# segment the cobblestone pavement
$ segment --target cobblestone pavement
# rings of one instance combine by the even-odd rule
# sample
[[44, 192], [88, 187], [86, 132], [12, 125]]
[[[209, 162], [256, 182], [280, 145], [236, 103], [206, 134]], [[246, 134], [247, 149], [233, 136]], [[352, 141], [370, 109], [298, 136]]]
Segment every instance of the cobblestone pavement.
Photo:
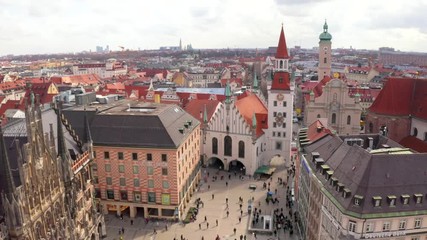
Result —
[[[147, 225], [142, 217], [135, 218], [131, 226], [129, 217], [126, 217], [122, 220], [113, 215], [106, 216], [107, 234], [106, 240], [132, 239], [143, 240], [171, 240], [175, 239], [180, 240], [181, 234], [185, 239], [192, 240], [199, 240], [203, 238], [205, 240], [214, 240], [217, 235], [223, 240], [229, 240], [240, 239], [240, 235], [245, 236], [249, 240], [255, 239], [254, 235], [247, 231], [249, 224], [249, 216], [247, 210], [249, 199], [254, 199], [254, 207], [261, 208], [263, 214], [270, 214], [274, 209], [283, 208], [288, 211], [285, 204], [286, 200], [286, 187], [276, 185], [278, 176], [286, 180], [286, 170], [279, 168], [273, 176], [271, 182], [270, 190], [273, 192], [277, 189], [277, 197], [281, 203], [267, 205], [265, 199], [267, 190], [262, 190], [263, 181], [250, 179], [246, 175], [243, 180], [231, 173], [229, 178], [229, 173], [224, 171], [219, 171], [215, 169], [206, 168], [206, 172], [202, 168], [202, 175], [209, 173], [209, 179], [207, 183], [201, 182], [199, 189], [193, 197], [190, 203], [194, 203], [195, 199], [200, 198], [204, 202], [204, 206], [200, 208], [196, 221], [185, 225], [178, 223], [174, 223], [162, 221], [150, 221]], [[284, 239], [299, 240], [295, 232], [292, 236], [280, 229], [277, 236], [257, 234], [256, 240]], [[239, 197], [243, 197], [242, 216], [238, 201]], [[257, 186], [256, 190], [249, 190], [249, 184], [254, 184]], [[228, 197], [228, 207], [229, 215], [227, 218], [226, 201]], [[212, 182], [212, 176], [218, 176], [218, 181]], [[118, 233], [123, 227], [125, 231], [120, 235]], [[154, 229], [158, 232], [154, 235]], [[225, 178], [220, 180], [221, 175]], [[238, 221], [241, 215], [241, 222]], [[215, 221], [218, 220], [218, 227]], [[211, 198], [214, 193], [214, 199]], [[234, 235], [234, 229], [237, 229]], [[209, 191], [207, 186], [210, 185]], [[166, 231], [166, 223], [168, 227]]]

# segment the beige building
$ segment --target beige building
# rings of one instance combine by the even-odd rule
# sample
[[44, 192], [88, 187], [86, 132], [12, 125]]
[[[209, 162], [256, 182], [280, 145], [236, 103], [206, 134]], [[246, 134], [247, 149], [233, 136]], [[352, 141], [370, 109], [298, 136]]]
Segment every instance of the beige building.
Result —
[[[304, 240], [373, 239], [408, 240], [426, 240], [427, 214], [425, 180], [426, 154], [416, 153], [381, 135], [363, 135], [341, 136], [330, 134], [322, 134], [321, 138], [316, 138], [316, 129], [305, 129], [300, 132], [301, 154], [301, 173], [299, 181], [298, 202], [298, 228]], [[311, 137], [313, 140], [308, 143], [305, 141]]]
[[362, 111], [360, 103], [359, 94], [352, 98], [348, 94], [349, 90], [345, 82], [340, 79], [332, 79], [324, 86], [320, 96], [316, 97], [314, 93], [311, 91], [309, 100], [305, 106], [305, 121], [306, 125], [309, 125], [318, 119], [323, 118], [327, 118], [327, 125], [333, 129], [339, 134], [358, 134], [360, 131], [360, 118]]

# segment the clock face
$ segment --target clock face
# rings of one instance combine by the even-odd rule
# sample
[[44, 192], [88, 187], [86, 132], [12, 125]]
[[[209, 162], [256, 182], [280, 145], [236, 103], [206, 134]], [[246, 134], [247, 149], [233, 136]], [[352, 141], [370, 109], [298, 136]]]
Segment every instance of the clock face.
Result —
[[284, 95], [282, 94], [278, 94], [276, 98], [277, 98], [278, 101], [282, 101], [284, 99]]
[[328, 51], [328, 47], [324, 47], [325, 52], [327, 49]]

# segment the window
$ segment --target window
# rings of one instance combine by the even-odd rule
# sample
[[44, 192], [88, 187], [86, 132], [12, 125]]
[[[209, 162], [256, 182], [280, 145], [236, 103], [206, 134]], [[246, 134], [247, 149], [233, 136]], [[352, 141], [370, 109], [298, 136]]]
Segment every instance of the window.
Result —
[[120, 190], [120, 195], [122, 200], [127, 200], [128, 199], [127, 195], [127, 191], [123, 191], [125, 190], [121, 191]]
[[277, 132], [277, 136], [280, 137], [281, 137], [281, 132]]
[[147, 161], [152, 161], [152, 154], [151, 153], [147, 153], [146, 155]]
[[111, 172], [111, 165], [109, 164], [105, 164], [105, 172]]
[[274, 131], [272, 133], [273, 138], [274, 136], [275, 138], [275, 134], [276, 135]]
[[162, 186], [164, 189], [168, 189], [169, 187], [169, 182], [164, 180], [163, 182], [162, 180]]
[[133, 172], [134, 174], [138, 174], [139, 172], [139, 166], [133, 166]]
[[286, 132], [281, 133], [283, 134], [283, 138], [287, 137], [286, 136]]
[[140, 180], [138, 179], [134, 179], [134, 187], [140, 187]]
[[388, 195], [390, 196], [387, 196], [387, 199], [390, 207], [394, 207], [396, 203], [396, 196], [392, 195]]
[[148, 188], [154, 188], [154, 180], [150, 179], [148, 181]]
[[273, 112], [273, 117], [276, 117], [277, 116], [277, 112]]
[[106, 181], [107, 185], [112, 185], [112, 178], [110, 177], [106, 177]]
[[163, 162], [167, 162], [167, 154], [162, 154], [161, 157]]
[[336, 124], [336, 113], [332, 113], [331, 122], [332, 124]]
[[97, 176], [94, 176], [93, 178], [93, 182], [94, 184], [98, 184], [99, 182], [99, 180]]
[[232, 156], [232, 140], [230, 136], [225, 136], [224, 141], [224, 155], [227, 156]]
[[381, 206], [381, 202], [382, 198], [379, 196], [374, 196], [373, 198], [374, 206], [376, 207], [380, 207]]
[[114, 199], [114, 190], [107, 190], [107, 198], [110, 199]]
[[285, 121], [282, 125], [282, 128], [286, 128], [286, 124]]
[[120, 185], [121, 186], [126, 186], [126, 179], [125, 178], [121, 178], [119, 179]]
[[287, 106], [287, 102], [285, 101], [283, 101], [283, 106], [286, 107]]
[[282, 150], [282, 142], [276, 142], [275, 145], [275, 149], [278, 150]]
[[124, 155], [123, 152], [118, 152], [117, 158], [119, 159], [117, 160], [123, 160], [124, 159]]
[[153, 192], [148, 192], [147, 196], [148, 194], [148, 202], [153, 203], [157, 202], [156, 201], [156, 194]]
[[125, 166], [123, 165], [119, 165], [119, 171], [120, 173], [124, 173], [125, 171]]
[[405, 220], [400, 220], [399, 225], [399, 230], [405, 230], [406, 229], [406, 225], [407, 221]]
[[421, 228], [422, 219], [420, 218], [416, 218], [414, 222], [414, 228], [417, 229]]
[[415, 237], [411, 237], [411, 240], [420, 240], [420, 237], [416, 236]]
[[368, 233], [370, 233], [374, 231], [374, 224], [371, 222], [367, 222], [369, 223], [366, 223], [365, 231]]
[[97, 171], [97, 164], [96, 163], [92, 163], [92, 171]]
[[132, 153], [132, 160], [138, 160], [138, 153]]
[[162, 175], [167, 176], [168, 174], [168, 168], [162, 168]]
[[423, 194], [414, 194], [414, 196], [416, 204], [421, 204], [422, 202]]
[[348, 228], [349, 232], [353, 232], [353, 234], [356, 230], [356, 222], [352, 221], [349, 221], [349, 227]]
[[104, 159], [109, 159], [109, 152], [105, 151], [107, 152], [104, 152]]
[[212, 154], [218, 154], [218, 139], [216, 138], [212, 138]]
[[134, 192], [134, 201], [136, 202], [140, 202], [141, 200], [141, 193], [139, 192]]
[[321, 115], [319, 114], [317, 114], [317, 118], [321, 118]]
[[418, 129], [416, 128], [414, 128], [413, 131], [413, 136], [417, 137], [418, 133]]
[[325, 56], [324, 61], [325, 65], [327, 62], [327, 58]]
[[390, 222], [386, 221], [388, 222], [384, 222], [383, 225], [383, 231], [389, 231], [390, 229]]
[[170, 205], [170, 194], [168, 194], [162, 193], [162, 205]]
[[149, 166], [148, 166], [147, 169], [147, 175], [153, 175], [153, 170], [154, 172], [153, 167]]
[[358, 198], [354, 198], [354, 205], [356, 206], [360, 206], [360, 199]]
[[347, 117], [347, 125], [350, 125], [351, 123], [351, 117], [349, 114]]
[[277, 101], [274, 101], [273, 104], [275, 106], [277, 106]]
[[273, 128], [276, 128], [277, 124], [276, 122], [273, 122]]
[[[283, 83], [283, 77], [280, 77], [279, 79], [279, 83]], [[281, 62], [283, 61], [280, 61], [281, 67], [283, 63]]]
[[401, 197], [402, 199], [402, 203], [405, 205], [409, 204], [409, 200], [410, 196], [405, 194], [406, 195], [402, 195]]
[[244, 158], [245, 156], [245, 145], [243, 141], [239, 141], [239, 153], [238, 151], [239, 158]]

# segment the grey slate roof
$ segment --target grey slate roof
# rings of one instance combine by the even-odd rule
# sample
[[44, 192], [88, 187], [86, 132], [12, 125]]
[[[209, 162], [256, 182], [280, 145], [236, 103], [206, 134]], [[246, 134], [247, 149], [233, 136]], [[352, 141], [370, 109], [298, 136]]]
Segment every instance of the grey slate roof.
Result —
[[[304, 150], [308, 153], [307, 160], [312, 168], [316, 173], [317, 178], [321, 181], [326, 189], [345, 209], [358, 214], [370, 214], [397, 213], [410, 211], [427, 210], [427, 201], [426, 197], [427, 189], [427, 154], [423, 153], [399, 154], [378, 153], [374, 154], [369, 153], [366, 149], [355, 145], [350, 146], [342, 140], [345, 137], [333, 136], [327, 136], [322, 139], [305, 147]], [[346, 198], [343, 197], [343, 193], [336, 190], [319, 170], [312, 161], [312, 152], [318, 152], [325, 162], [334, 172], [332, 176], [338, 179], [338, 182], [344, 184], [344, 187], [351, 190], [350, 196]], [[385, 137], [377, 135], [365, 135], [356, 137], [361, 137], [364, 141], [364, 146], [368, 146], [367, 137], [374, 137], [374, 149], [379, 148], [382, 144], [386, 144], [392, 147], [402, 147], [395, 142]], [[396, 206], [390, 207], [386, 197], [391, 195], [396, 196]], [[410, 195], [409, 205], [402, 205], [401, 196], [406, 194]], [[364, 196], [360, 206], [354, 205], [354, 195]], [[375, 207], [372, 198], [376, 196], [380, 196], [382, 200], [380, 207]], [[413, 194], [422, 194], [422, 203], [417, 205]]]
[[[86, 112], [94, 145], [116, 146], [139, 147], [172, 148], [176, 148], [182, 144], [188, 133], [190, 131], [200, 124], [198, 120], [193, 117], [177, 105], [168, 104], [146, 103], [128, 100], [121, 100], [108, 105], [94, 106], [86, 106]], [[64, 109], [63, 112], [66, 117], [71, 123], [73, 129], [75, 129], [80, 138], [83, 139], [84, 133], [84, 115], [85, 111], [83, 107], [72, 107], [74, 108]], [[191, 121], [192, 125], [187, 128], [184, 127], [184, 122]], [[145, 109], [150, 109], [150, 111], [136, 111], [140, 108]], [[184, 133], [179, 132], [180, 127], [185, 129]], [[137, 110], [135, 111], [128, 111], [129, 107]]]

